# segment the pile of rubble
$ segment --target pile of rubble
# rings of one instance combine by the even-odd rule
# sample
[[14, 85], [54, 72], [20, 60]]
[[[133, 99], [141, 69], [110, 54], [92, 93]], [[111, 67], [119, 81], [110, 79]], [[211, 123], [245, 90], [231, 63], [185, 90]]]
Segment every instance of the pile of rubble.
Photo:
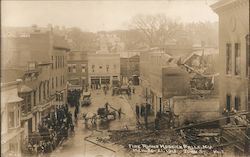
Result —
[[159, 131], [153, 130], [115, 130], [109, 131], [109, 136], [107, 137], [99, 137], [98, 136], [97, 141], [104, 143], [112, 143], [123, 146], [124, 148], [128, 148], [130, 143], [130, 145], [133, 145], [143, 144], [150, 145], [177, 145], [184, 146], [182, 145], [195, 146], [200, 146], [204, 145], [215, 146], [219, 144], [220, 143], [219, 130], [213, 129], [191, 129], [176, 131], [169, 129], [166, 130], [157, 130]]
[[108, 140], [113, 143], [124, 146], [126, 148], [128, 148], [128, 145], [131, 144], [149, 144], [153, 145], [160, 144], [174, 144], [179, 145], [183, 143], [183, 142], [179, 135], [175, 132], [171, 130], [151, 131], [153, 130], [118, 130], [114, 131], [110, 131], [110, 135]]

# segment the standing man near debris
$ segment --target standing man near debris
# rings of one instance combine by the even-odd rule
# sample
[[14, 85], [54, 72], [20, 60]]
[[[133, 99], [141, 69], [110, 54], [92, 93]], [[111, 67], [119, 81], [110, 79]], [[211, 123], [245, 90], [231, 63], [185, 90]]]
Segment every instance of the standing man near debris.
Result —
[[136, 104], [136, 115], [138, 119], [140, 115], [140, 109], [137, 103]]
[[119, 120], [121, 117], [121, 108], [119, 108], [118, 113]]
[[132, 88], [133, 94], [135, 94], [135, 87]]
[[76, 108], [74, 113], [75, 123], [77, 120], [77, 113], [78, 115]]
[[94, 114], [91, 120], [91, 123], [94, 125], [96, 125], [97, 116], [98, 115]]
[[108, 111], [108, 107], [109, 103], [107, 102], [106, 101], [105, 106], [106, 111]]

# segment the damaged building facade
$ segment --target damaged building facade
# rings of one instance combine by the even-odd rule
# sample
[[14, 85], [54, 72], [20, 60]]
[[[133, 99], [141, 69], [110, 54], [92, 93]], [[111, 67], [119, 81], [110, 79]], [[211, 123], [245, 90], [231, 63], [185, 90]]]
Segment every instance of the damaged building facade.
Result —
[[[147, 103], [151, 104], [155, 115], [157, 114], [157, 112], [165, 110], [167, 107], [167, 101], [162, 99], [164, 94], [165, 96], [168, 89], [165, 84], [169, 81], [173, 82], [171, 78], [171, 80], [166, 80], [169, 78], [165, 72], [169, 71], [170, 66], [174, 70], [178, 69], [177, 65], [175, 63], [171, 63], [173, 60], [172, 56], [169, 55], [160, 49], [155, 49], [157, 50], [151, 50], [146, 52], [142, 52], [140, 56], [140, 68], [141, 74], [140, 79], [140, 83], [143, 89], [143, 96], [144, 96]], [[176, 74], [176, 72], [173, 73], [172, 76]], [[173, 91], [175, 95], [177, 91]]]
[[[208, 65], [201, 65], [201, 62], [207, 62], [207, 64], [211, 64], [211, 60], [207, 59], [212, 57], [210, 53], [202, 55], [196, 52], [194, 53], [189, 53], [188, 55], [181, 58], [171, 56], [161, 49], [152, 50], [140, 54], [140, 66], [141, 76], [140, 74], [141, 85], [143, 89], [143, 94], [147, 103], [152, 104], [152, 108], [156, 117], [157, 112], [163, 113], [170, 112], [174, 113], [178, 118], [176, 126], [183, 125], [184, 122], [188, 120], [191, 122], [198, 119], [199, 121], [206, 120], [219, 116], [218, 82], [218, 76], [213, 68], [208, 69]], [[200, 62], [198, 67], [188, 63], [192, 63], [194, 62]], [[190, 110], [185, 110], [186, 108], [190, 108]], [[212, 52], [216, 52], [216, 50], [212, 50]]]

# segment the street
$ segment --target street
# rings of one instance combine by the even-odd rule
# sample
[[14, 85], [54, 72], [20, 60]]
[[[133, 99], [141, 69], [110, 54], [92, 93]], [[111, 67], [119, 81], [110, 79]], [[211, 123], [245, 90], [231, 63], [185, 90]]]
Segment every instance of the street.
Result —
[[[75, 131], [74, 135], [69, 136], [69, 138], [49, 156], [53, 157], [58, 156], [62, 157], [66, 157], [74, 155], [74, 157], [91, 156], [113, 156], [117, 155], [117, 152], [122, 153], [124, 152], [119, 152], [121, 147], [108, 144], [105, 144], [105, 147], [107, 147], [107, 149], [87, 141], [83, 139], [88, 137], [88, 139], [97, 143], [97, 141], [93, 141], [97, 138], [91, 139], [92, 136], [98, 137], [96, 136], [105, 136], [107, 130], [134, 129], [136, 125], [136, 120], [132, 105], [128, 103], [128, 100], [123, 96], [111, 96], [111, 91], [107, 91], [109, 92], [105, 96], [103, 90], [91, 90], [91, 96], [92, 104], [87, 107], [80, 107], [80, 112], [78, 115], [78, 120], [75, 126]], [[89, 119], [88, 124], [85, 123], [82, 117], [83, 113], [97, 113], [97, 109], [100, 107], [105, 107], [103, 106], [107, 102], [114, 108], [118, 110], [120, 107], [123, 114], [121, 114], [121, 119], [117, 118], [107, 123], [103, 123], [99, 118], [97, 121], [97, 125], [98, 126], [94, 127]], [[74, 107], [71, 107], [70, 110], [73, 115], [74, 112]], [[104, 145], [102, 142], [98, 144]], [[109, 110], [113, 110], [111, 107]], [[116, 152], [112, 152], [113, 149]], [[111, 150], [107, 150], [110, 148]]]

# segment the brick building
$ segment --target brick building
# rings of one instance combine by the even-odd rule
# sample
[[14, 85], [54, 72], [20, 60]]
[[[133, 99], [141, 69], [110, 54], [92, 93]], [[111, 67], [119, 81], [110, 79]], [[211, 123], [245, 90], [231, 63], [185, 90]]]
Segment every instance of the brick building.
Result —
[[69, 89], [74, 89], [79, 88], [77, 89], [82, 89], [86, 88], [87, 85], [88, 87], [88, 63], [87, 52], [79, 51], [69, 51], [71, 52], [67, 53], [67, 63], [68, 69], [67, 73], [69, 85], [70, 86]]
[[249, 37], [249, 0], [231, 0], [227, 1], [223, 0], [216, 3], [211, 6], [214, 11], [218, 14], [219, 18], [219, 59], [220, 67], [219, 65], [220, 75], [220, 108], [221, 114], [225, 108], [228, 112], [233, 108], [237, 110], [237, 111], [249, 109], [248, 100], [249, 96], [248, 96], [249, 62], [249, 43], [246, 38]]
[[[237, 113], [246, 111], [250, 111], [250, 98], [249, 94], [250, 92], [249, 83], [250, 73], [249, 69], [250, 65], [249, 42], [249, 0], [221, 0], [211, 6], [214, 11], [218, 14], [219, 18], [219, 56], [220, 86], [219, 90], [220, 94], [220, 115], [224, 116], [231, 115]], [[250, 156], [249, 138], [250, 134], [249, 127], [249, 123], [246, 118], [250, 117], [242, 115], [243, 116], [239, 116], [244, 120], [238, 122], [237, 116], [230, 119], [221, 120], [220, 123], [223, 129], [222, 134], [223, 139], [229, 143], [233, 141], [237, 141], [230, 145], [230, 149], [233, 154], [227, 154], [225, 155], [244, 156]], [[227, 124], [230, 123], [231, 127], [227, 128], [224, 128], [224, 124]], [[244, 126], [240, 128], [237, 127], [240, 125]], [[241, 132], [239, 135], [239, 131]]]
[[99, 84], [103, 85], [107, 84], [109, 85], [113, 85], [120, 81], [120, 55], [118, 54], [105, 53], [101, 54], [89, 54], [88, 57], [88, 81], [90, 85], [93, 84]]
[[32, 135], [33, 132], [37, 131], [37, 127], [42, 118], [48, 114], [56, 105], [64, 104], [66, 100], [67, 89], [66, 84], [67, 77], [66, 73], [67, 68], [66, 61], [66, 52], [69, 51], [67, 44], [63, 37], [54, 34], [52, 29], [49, 31], [41, 31], [35, 28], [32, 33], [24, 37], [10, 37], [2, 39], [4, 45], [2, 50], [3, 54], [2, 73], [2, 81], [7, 82], [11, 80], [19, 79], [23, 80], [18, 91], [19, 96], [23, 98], [21, 119], [22, 121], [22, 126], [25, 130], [25, 136]]
[[128, 58], [120, 58], [120, 64], [121, 64], [120, 66], [121, 70], [120, 68], [121, 76], [121, 82], [126, 83], [124, 82], [128, 82], [129, 79], [136, 75], [136, 76], [140, 76], [140, 70], [139, 66], [140, 62], [140, 56], [138, 55], [134, 55], [136, 56], [132, 56]]

